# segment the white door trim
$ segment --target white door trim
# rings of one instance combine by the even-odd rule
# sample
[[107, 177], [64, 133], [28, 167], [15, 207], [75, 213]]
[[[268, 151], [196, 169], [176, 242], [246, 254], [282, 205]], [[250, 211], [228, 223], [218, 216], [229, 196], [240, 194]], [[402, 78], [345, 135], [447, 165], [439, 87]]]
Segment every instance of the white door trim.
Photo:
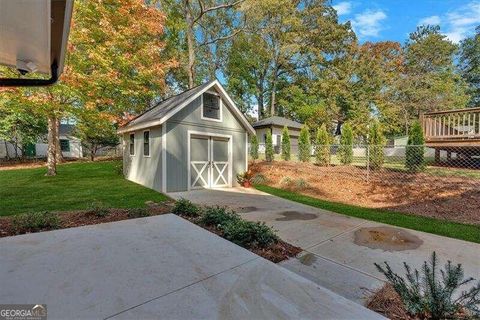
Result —
[[[188, 169], [187, 180], [188, 178], [187, 185], [187, 189], [188, 191], [192, 190], [191, 177], [191, 136], [195, 135], [207, 137], [215, 137], [228, 138], [228, 179], [226, 187], [232, 187], [232, 175], [233, 169], [232, 171], [233, 159], [232, 153], [233, 147], [233, 135], [221, 134], [210, 132], [197, 131], [193, 130], [187, 130], [187, 163]], [[211, 151], [210, 140], [208, 149], [209, 147], [208, 153], [211, 159], [211, 155], [212, 149]], [[212, 175], [212, 171], [208, 174]], [[212, 180], [210, 176], [210, 181]]]

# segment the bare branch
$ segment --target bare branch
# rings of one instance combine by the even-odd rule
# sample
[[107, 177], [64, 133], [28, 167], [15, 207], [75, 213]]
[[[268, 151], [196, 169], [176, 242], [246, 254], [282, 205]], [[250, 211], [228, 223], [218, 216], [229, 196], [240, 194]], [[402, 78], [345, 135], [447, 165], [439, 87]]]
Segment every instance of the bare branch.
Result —
[[199, 20], [201, 19], [204, 14], [213, 11], [235, 7], [237, 5], [245, 1], [246, 0], [238, 0], [234, 2], [227, 4], [223, 4], [206, 8], [205, 8], [203, 3], [202, 0], [198, 0], [200, 8], [200, 12], [198, 16], [193, 20], [192, 24], [194, 24]]
[[225, 36], [212, 39], [208, 41], [202, 43], [197, 46], [199, 47], [206, 46], [220, 41], [224, 41], [229, 39], [233, 37], [239, 33], [243, 31], [243, 28], [236, 30], [230, 34]]

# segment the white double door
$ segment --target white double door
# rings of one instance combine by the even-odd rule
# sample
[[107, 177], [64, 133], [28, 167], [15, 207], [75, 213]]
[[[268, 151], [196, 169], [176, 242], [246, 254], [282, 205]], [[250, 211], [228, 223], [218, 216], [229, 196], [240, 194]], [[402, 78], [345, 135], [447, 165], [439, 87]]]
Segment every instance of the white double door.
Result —
[[230, 145], [231, 141], [231, 137], [206, 136], [202, 135], [191, 135], [190, 140], [190, 173], [189, 177], [190, 189], [224, 187], [231, 186], [231, 149]]

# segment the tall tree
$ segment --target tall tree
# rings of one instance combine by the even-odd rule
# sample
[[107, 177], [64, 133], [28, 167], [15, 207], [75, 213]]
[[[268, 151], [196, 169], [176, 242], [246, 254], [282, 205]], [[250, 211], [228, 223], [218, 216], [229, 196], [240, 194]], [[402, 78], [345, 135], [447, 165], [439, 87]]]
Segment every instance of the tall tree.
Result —
[[474, 107], [480, 106], [480, 26], [477, 26], [475, 34], [461, 42], [459, 64], [461, 75], [469, 87], [467, 92], [470, 96], [469, 106]]
[[[228, 3], [211, 0], [157, 0], [167, 15], [167, 30], [166, 34], [167, 50], [173, 57], [180, 57], [181, 69], [174, 71], [174, 82], [183, 86], [186, 79], [189, 88], [195, 87], [196, 82], [207, 76], [213, 78], [219, 66], [225, 43], [239, 33], [243, 28], [244, 20], [237, 8], [246, 0], [233, 0]], [[196, 78], [200, 72], [200, 79]]]

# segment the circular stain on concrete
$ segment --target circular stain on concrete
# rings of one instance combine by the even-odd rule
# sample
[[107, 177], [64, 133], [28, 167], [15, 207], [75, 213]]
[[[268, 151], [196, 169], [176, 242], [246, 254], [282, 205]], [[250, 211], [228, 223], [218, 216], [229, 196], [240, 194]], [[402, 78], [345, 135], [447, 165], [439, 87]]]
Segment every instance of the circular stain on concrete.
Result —
[[404, 230], [391, 227], [372, 227], [368, 228], [362, 228], [356, 231], [354, 235], [355, 236], [354, 243], [358, 245], [368, 247], [374, 249], [381, 249], [385, 251], [395, 251], [412, 250], [417, 248], [424, 243], [420, 238]]
[[256, 211], [258, 210], [258, 208], [253, 206], [249, 206], [245, 207], [240, 207], [234, 210], [238, 213], [246, 213]]
[[302, 220], [312, 220], [318, 217], [317, 216], [316, 214], [308, 213], [293, 211], [285, 211], [278, 213], [278, 214], [284, 217], [280, 218], [277, 218], [274, 220], [279, 221], [283, 221]]

